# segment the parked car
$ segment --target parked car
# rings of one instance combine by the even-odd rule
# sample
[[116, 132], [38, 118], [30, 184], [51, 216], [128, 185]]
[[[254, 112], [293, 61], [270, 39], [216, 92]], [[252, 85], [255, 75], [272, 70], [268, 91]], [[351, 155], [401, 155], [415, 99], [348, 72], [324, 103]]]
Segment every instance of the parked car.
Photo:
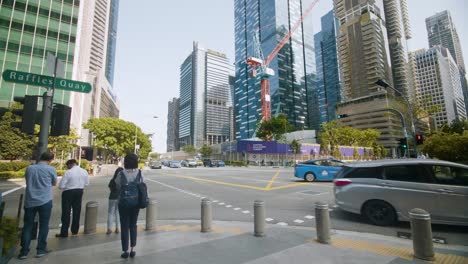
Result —
[[309, 182], [318, 181], [332, 181], [337, 173], [341, 169], [344, 164], [343, 162], [332, 158], [327, 158], [325, 159], [320, 159], [310, 160], [300, 163], [295, 166], [294, 172], [294, 176]]
[[225, 162], [221, 160], [218, 160], [216, 164], [217, 164], [217, 167], [225, 167]]
[[153, 163], [152, 161], [150, 168], [153, 169], [161, 169], [162, 167], [160, 162], [158, 161], [154, 161]]
[[170, 165], [170, 161], [164, 160], [162, 162], [163, 167], [164, 166], [169, 167]]
[[468, 166], [450, 162], [435, 160], [413, 159], [405, 160], [390, 160], [348, 164], [344, 165], [342, 170], [338, 173], [334, 182], [334, 194], [337, 206], [343, 210], [365, 216], [372, 224], [384, 226], [394, 224], [397, 220], [404, 221], [409, 221], [409, 211], [415, 208], [422, 208], [430, 214], [433, 223], [457, 225], [468, 225]]
[[197, 161], [196, 159], [196, 165], [199, 166], [204, 166], [204, 165], [203, 161], [198, 159]]
[[170, 161], [170, 166], [168, 167], [173, 168], [181, 168], [182, 166], [181, 167], [181, 162], [176, 160], [174, 161]]
[[213, 163], [212, 163], [211, 159], [204, 159], [203, 162], [203, 166], [206, 167], [213, 167]]
[[182, 167], [189, 167], [188, 161], [187, 160], [184, 160], [180, 161]]
[[197, 162], [193, 159], [188, 159], [187, 162], [188, 167], [197, 167]]

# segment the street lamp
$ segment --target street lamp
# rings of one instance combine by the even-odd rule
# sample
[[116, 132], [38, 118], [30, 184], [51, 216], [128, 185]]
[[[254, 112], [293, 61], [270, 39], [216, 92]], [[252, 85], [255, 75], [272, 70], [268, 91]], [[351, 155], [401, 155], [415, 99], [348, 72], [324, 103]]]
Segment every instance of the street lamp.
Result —
[[[402, 93], [398, 90], [393, 87], [384, 80], [382, 79], [380, 79], [374, 83], [386, 89], [389, 88], [391, 89], [402, 96], [405, 101], [408, 108], [410, 112], [410, 118], [411, 124], [412, 136], [414, 144], [414, 149], [416, 155], [416, 147], [417, 145], [415, 135], [416, 135], [416, 131], [414, 121], [414, 112], [412, 107], [407, 96]], [[407, 137], [407, 135], [404, 136]]]

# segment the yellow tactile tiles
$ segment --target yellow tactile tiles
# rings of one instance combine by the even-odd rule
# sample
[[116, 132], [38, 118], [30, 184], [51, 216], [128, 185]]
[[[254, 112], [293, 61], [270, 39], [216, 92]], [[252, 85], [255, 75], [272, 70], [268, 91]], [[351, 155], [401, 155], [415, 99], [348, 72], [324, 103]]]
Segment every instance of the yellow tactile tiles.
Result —
[[[331, 245], [338, 248], [349, 249], [368, 252], [386, 256], [393, 256], [398, 257], [409, 260], [414, 260], [412, 248], [393, 247], [388, 245], [371, 242], [350, 239], [340, 238], [333, 238]], [[427, 261], [428, 263], [447, 264], [468, 264], [468, 257], [458, 256], [458, 255], [435, 253], [435, 261]]]

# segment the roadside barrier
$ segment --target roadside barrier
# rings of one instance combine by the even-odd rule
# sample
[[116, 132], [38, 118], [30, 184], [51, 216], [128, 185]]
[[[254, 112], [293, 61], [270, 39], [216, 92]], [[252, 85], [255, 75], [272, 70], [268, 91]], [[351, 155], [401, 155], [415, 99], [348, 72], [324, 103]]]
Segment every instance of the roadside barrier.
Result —
[[97, 222], [98, 202], [94, 201], [91, 201], [86, 204], [85, 218], [84, 233], [87, 234], [91, 234], [96, 232]]
[[254, 200], [254, 236], [259, 237], [264, 237], [265, 235], [265, 202], [260, 200], [256, 200], [255, 202]]
[[315, 203], [316, 228], [317, 236], [317, 240], [319, 243], [326, 244], [330, 244], [331, 241], [330, 236], [330, 224], [329, 207], [327, 203], [322, 201], [319, 201]]
[[144, 228], [148, 231], [152, 231], [156, 230], [157, 223], [157, 201], [154, 199], [150, 199], [148, 205], [146, 209], [146, 228]]
[[430, 261], [434, 260], [434, 251], [432, 237], [431, 221], [430, 214], [426, 211], [419, 208], [414, 208], [409, 213], [412, 233], [413, 243], [414, 257], [420, 259]]
[[208, 198], [203, 198], [201, 202], [201, 232], [211, 232], [212, 216], [212, 203], [210, 199]]

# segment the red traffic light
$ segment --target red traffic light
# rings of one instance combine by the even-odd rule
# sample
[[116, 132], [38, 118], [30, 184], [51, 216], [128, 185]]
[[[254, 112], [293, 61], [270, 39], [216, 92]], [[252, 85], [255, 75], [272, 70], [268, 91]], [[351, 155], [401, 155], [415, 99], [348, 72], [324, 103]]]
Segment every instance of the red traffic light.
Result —
[[420, 145], [424, 143], [424, 139], [423, 135], [419, 134], [417, 134], [416, 137], [416, 141], [417, 145]]

